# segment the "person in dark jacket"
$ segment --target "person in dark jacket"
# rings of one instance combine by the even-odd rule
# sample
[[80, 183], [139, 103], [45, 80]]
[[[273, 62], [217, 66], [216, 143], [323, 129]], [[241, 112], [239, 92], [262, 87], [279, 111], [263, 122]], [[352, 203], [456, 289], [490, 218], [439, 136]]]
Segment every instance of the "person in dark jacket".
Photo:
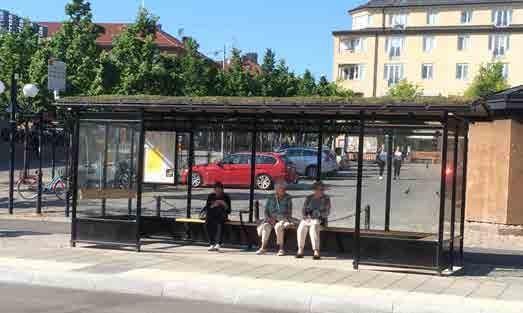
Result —
[[221, 247], [222, 242], [223, 228], [226, 220], [231, 211], [231, 201], [229, 195], [224, 192], [224, 188], [222, 183], [216, 181], [214, 188], [214, 192], [208, 195], [205, 208], [207, 212], [206, 217], [206, 225], [209, 242], [209, 251], [218, 251]]

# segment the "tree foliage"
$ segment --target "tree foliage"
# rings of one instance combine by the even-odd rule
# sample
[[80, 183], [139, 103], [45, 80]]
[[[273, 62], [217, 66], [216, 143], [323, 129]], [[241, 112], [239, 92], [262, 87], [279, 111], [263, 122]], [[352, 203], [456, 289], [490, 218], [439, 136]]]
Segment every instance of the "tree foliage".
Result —
[[[20, 88], [25, 83], [36, 83], [41, 91], [31, 106], [24, 108], [30, 111], [47, 110], [52, 102], [52, 94], [47, 89], [47, 66], [50, 59], [57, 59], [67, 64], [66, 80], [67, 84], [66, 96], [97, 95], [108, 94], [135, 95], [194, 96], [263, 96], [267, 97], [352, 96], [352, 92], [341, 88], [323, 77], [318, 82], [308, 69], [303, 75], [296, 75], [289, 67], [284, 59], [279, 59], [273, 50], [267, 48], [260, 67], [246, 66], [241, 50], [233, 49], [230, 58], [224, 67], [202, 55], [196, 40], [189, 38], [184, 41], [184, 50], [175, 54], [163, 53], [156, 44], [156, 36], [158, 29], [158, 18], [143, 8], [139, 9], [135, 22], [127, 26], [113, 41], [113, 47], [110, 51], [101, 49], [95, 41], [104, 30], [94, 23], [90, 2], [86, 0], [71, 0], [65, 7], [66, 18], [60, 30], [50, 39], [40, 40], [30, 27], [26, 27], [22, 32], [13, 34], [0, 33], [0, 80], [9, 83], [11, 73], [15, 72], [19, 75]], [[0, 103], [8, 103], [9, 94], [5, 93], [0, 99]], [[19, 103], [25, 103], [20, 90]]]
[[404, 79], [399, 82], [390, 88], [388, 92], [388, 96], [396, 99], [403, 100], [412, 100], [419, 97], [423, 96], [423, 89], [419, 86], [408, 81]]
[[509, 88], [507, 81], [503, 73], [503, 65], [500, 61], [496, 63], [487, 65], [482, 65], [479, 70], [478, 74], [465, 93], [465, 96], [470, 97], [487, 97], [499, 91]]

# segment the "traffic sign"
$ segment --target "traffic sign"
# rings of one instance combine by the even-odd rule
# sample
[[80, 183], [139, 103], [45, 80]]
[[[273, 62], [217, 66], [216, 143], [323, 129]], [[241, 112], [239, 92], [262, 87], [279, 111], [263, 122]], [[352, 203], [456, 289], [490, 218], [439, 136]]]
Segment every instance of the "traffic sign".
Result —
[[55, 91], [66, 91], [66, 63], [60, 61], [54, 60], [50, 60], [48, 64], [48, 89]]

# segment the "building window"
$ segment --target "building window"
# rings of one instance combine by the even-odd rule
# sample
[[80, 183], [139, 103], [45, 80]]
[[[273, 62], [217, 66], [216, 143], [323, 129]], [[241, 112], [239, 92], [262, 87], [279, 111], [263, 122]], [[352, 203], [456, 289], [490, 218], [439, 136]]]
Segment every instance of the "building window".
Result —
[[373, 16], [365, 14], [367, 15], [362, 15], [353, 17], [352, 25], [352, 29], [354, 30], [366, 28], [372, 25], [372, 17]]
[[456, 79], [459, 80], [468, 80], [469, 78], [469, 64], [464, 63], [460, 63], [456, 65]]
[[433, 36], [424, 36], [423, 39], [423, 51], [426, 52], [431, 52], [435, 47], [435, 37]]
[[[504, 79], [508, 79], [508, 63], [502, 63], [502, 74]], [[489, 65], [489, 66], [493, 66], [497, 63], [492, 63], [490, 64]]]
[[402, 80], [404, 79], [404, 68], [403, 64], [385, 64], [384, 71], [384, 80], [386, 80], [389, 87], [394, 85], [398, 83]]
[[433, 64], [422, 64], [422, 70], [421, 75], [423, 80], [432, 80], [433, 78], [434, 67]]
[[391, 37], [386, 39], [385, 47], [386, 51], [390, 58], [400, 57], [402, 55], [402, 51], [405, 46], [405, 38], [403, 37]]
[[427, 22], [426, 20], [427, 25], [436, 25], [437, 21], [438, 12], [435, 10], [429, 10], [427, 13]]
[[463, 10], [465, 11], [461, 11], [461, 16], [460, 20], [461, 24], [467, 24], [471, 23], [472, 19], [472, 11], [470, 10]]
[[363, 38], [350, 38], [346, 39], [342, 39], [340, 42], [340, 53], [343, 52], [347, 52], [351, 53], [364, 51], [365, 39]]
[[510, 47], [510, 40], [509, 35], [503, 34], [497, 34], [493, 35], [489, 35], [489, 51], [491, 51], [494, 57], [501, 57], [505, 56]]
[[457, 43], [457, 47], [458, 51], [462, 51], [467, 50], [470, 48], [470, 36], [468, 35], [458, 35]]
[[496, 10], [492, 10], [492, 23], [497, 27], [503, 27], [510, 26], [512, 18], [512, 10], [508, 9], [494, 9]]
[[389, 17], [389, 25], [394, 28], [405, 28], [407, 25], [407, 14], [405, 13], [399, 13], [397, 14], [390, 14]]
[[365, 66], [362, 64], [349, 64], [345, 65], [341, 65], [340, 67], [339, 78], [342, 80], [360, 80], [364, 79], [364, 72]]

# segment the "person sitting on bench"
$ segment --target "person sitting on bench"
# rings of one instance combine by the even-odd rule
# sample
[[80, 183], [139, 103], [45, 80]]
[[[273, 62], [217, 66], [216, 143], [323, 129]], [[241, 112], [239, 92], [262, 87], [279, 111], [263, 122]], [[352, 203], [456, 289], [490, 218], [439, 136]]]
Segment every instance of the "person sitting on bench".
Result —
[[318, 181], [313, 184], [314, 193], [306, 197], [303, 209], [303, 218], [300, 223], [297, 231], [298, 251], [296, 257], [299, 258], [303, 258], [304, 252], [304, 248], [307, 236], [309, 234], [313, 251], [314, 252], [313, 257], [316, 260], [320, 259], [320, 233], [322, 226], [326, 226], [327, 220], [330, 213], [331, 205], [330, 197], [324, 194], [325, 189], [322, 182]]
[[228, 215], [231, 213], [231, 201], [229, 195], [224, 192], [224, 188], [222, 183], [216, 182], [214, 186], [214, 192], [209, 195], [206, 202], [206, 227], [210, 246], [208, 250], [211, 251], [217, 251], [221, 248], [223, 231], [224, 225]]
[[286, 191], [287, 186], [285, 182], [278, 182], [275, 186], [275, 193], [268, 198], [265, 207], [265, 219], [263, 219], [257, 228], [258, 236], [261, 237], [261, 248], [255, 253], [259, 255], [264, 254], [266, 251], [268, 241], [273, 228], [274, 228], [276, 234], [278, 250], [277, 256], [281, 256], [285, 255], [284, 246], [284, 237], [285, 229], [292, 225], [291, 217], [292, 215], [292, 198]]

